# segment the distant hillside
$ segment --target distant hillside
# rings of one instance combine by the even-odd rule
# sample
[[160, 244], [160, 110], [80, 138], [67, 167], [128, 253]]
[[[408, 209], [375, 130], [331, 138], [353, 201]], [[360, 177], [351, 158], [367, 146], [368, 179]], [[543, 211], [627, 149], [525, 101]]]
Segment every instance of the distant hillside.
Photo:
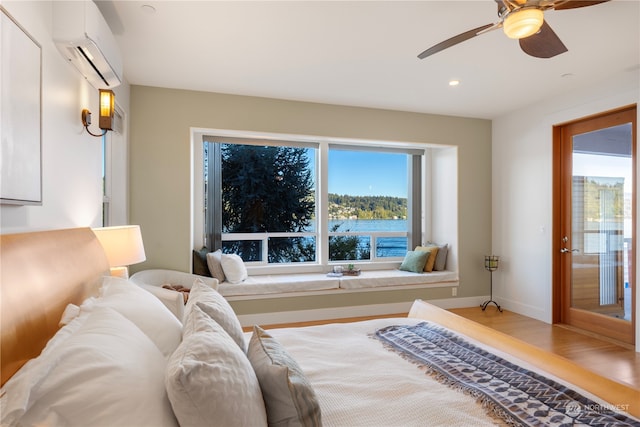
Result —
[[407, 199], [387, 196], [359, 196], [341, 195], [328, 193], [329, 205], [329, 215], [330, 219], [346, 219], [350, 218], [357, 219], [406, 219], [407, 215]]

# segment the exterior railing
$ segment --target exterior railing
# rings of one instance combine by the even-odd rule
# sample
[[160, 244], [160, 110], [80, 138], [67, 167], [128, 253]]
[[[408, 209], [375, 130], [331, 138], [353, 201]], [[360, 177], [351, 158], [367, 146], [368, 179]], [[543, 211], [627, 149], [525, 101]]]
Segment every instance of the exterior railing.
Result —
[[[358, 238], [358, 244], [359, 248], [366, 251], [368, 246], [369, 258], [363, 259], [357, 259], [352, 261], [364, 261], [370, 262], [389, 261], [403, 258], [407, 250], [408, 232], [404, 231], [347, 231], [343, 232], [327, 232], [329, 243], [333, 238], [340, 237], [350, 237], [354, 236]], [[222, 233], [221, 238], [223, 243], [228, 242], [248, 241], [257, 242], [260, 247], [260, 254], [257, 260], [244, 261], [253, 265], [267, 265], [269, 257], [269, 246], [270, 240], [280, 238], [306, 238], [313, 239], [317, 242], [320, 237], [318, 232], [268, 232], [264, 233]], [[330, 259], [329, 262], [340, 261], [351, 261], [351, 260]]]

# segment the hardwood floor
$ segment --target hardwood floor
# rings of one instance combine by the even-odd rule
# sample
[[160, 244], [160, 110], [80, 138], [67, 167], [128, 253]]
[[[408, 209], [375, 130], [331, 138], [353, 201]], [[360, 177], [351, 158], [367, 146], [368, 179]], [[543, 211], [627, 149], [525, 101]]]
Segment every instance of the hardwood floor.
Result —
[[552, 325], [508, 311], [499, 312], [495, 307], [489, 306], [484, 312], [478, 307], [455, 309], [448, 310], [456, 314], [514, 337], [540, 348], [566, 358], [583, 367], [606, 377], [630, 385], [636, 389], [640, 390], [640, 355], [627, 345], [614, 342], [605, 338], [601, 338], [561, 325]]

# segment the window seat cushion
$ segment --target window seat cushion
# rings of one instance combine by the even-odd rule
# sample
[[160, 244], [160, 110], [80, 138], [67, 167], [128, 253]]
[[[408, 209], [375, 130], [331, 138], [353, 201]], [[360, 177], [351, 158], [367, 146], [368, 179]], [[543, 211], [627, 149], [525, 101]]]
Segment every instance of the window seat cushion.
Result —
[[300, 274], [255, 275], [238, 284], [223, 282], [219, 284], [218, 290], [224, 297], [276, 294], [311, 291], [334, 290], [342, 289], [347, 290], [431, 284], [451, 282], [452, 286], [457, 285], [458, 277], [457, 272], [449, 271], [436, 271], [429, 273], [415, 273], [395, 269], [389, 270], [364, 271], [358, 276], [350, 276], [332, 277], [322, 273]]
[[458, 282], [458, 272], [450, 271], [434, 271], [427, 273], [416, 273], [394, 269], [396, 270], [389, 270], [363, 271], [359, 276], [349, 276], [345, 275], [340, 278], [340, 288], [345, 289], [357, 289], [370, 288], [415, 285], [449, 282]]
[[318, 273], [313, 274], [292, 274], [262, 275], [250, 276], [245, 280], [240, 283], [233, 284], [225, 281], [219, 284], [218, 290], [224, 297], [264, 294], [275, 294], [282, 293], [338, 289], [340, 284], [340, 277], [328, 277], [326, 274]]

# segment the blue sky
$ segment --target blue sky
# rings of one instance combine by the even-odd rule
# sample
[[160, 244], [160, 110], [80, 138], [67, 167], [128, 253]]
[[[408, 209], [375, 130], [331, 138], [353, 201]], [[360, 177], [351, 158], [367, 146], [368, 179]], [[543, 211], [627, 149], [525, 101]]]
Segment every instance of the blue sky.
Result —
[[329, 193], [363, 196], [382, 196], [407, 197], [407, 154], [377, 153], [358, 151], [330, 150], [329, 159]]

